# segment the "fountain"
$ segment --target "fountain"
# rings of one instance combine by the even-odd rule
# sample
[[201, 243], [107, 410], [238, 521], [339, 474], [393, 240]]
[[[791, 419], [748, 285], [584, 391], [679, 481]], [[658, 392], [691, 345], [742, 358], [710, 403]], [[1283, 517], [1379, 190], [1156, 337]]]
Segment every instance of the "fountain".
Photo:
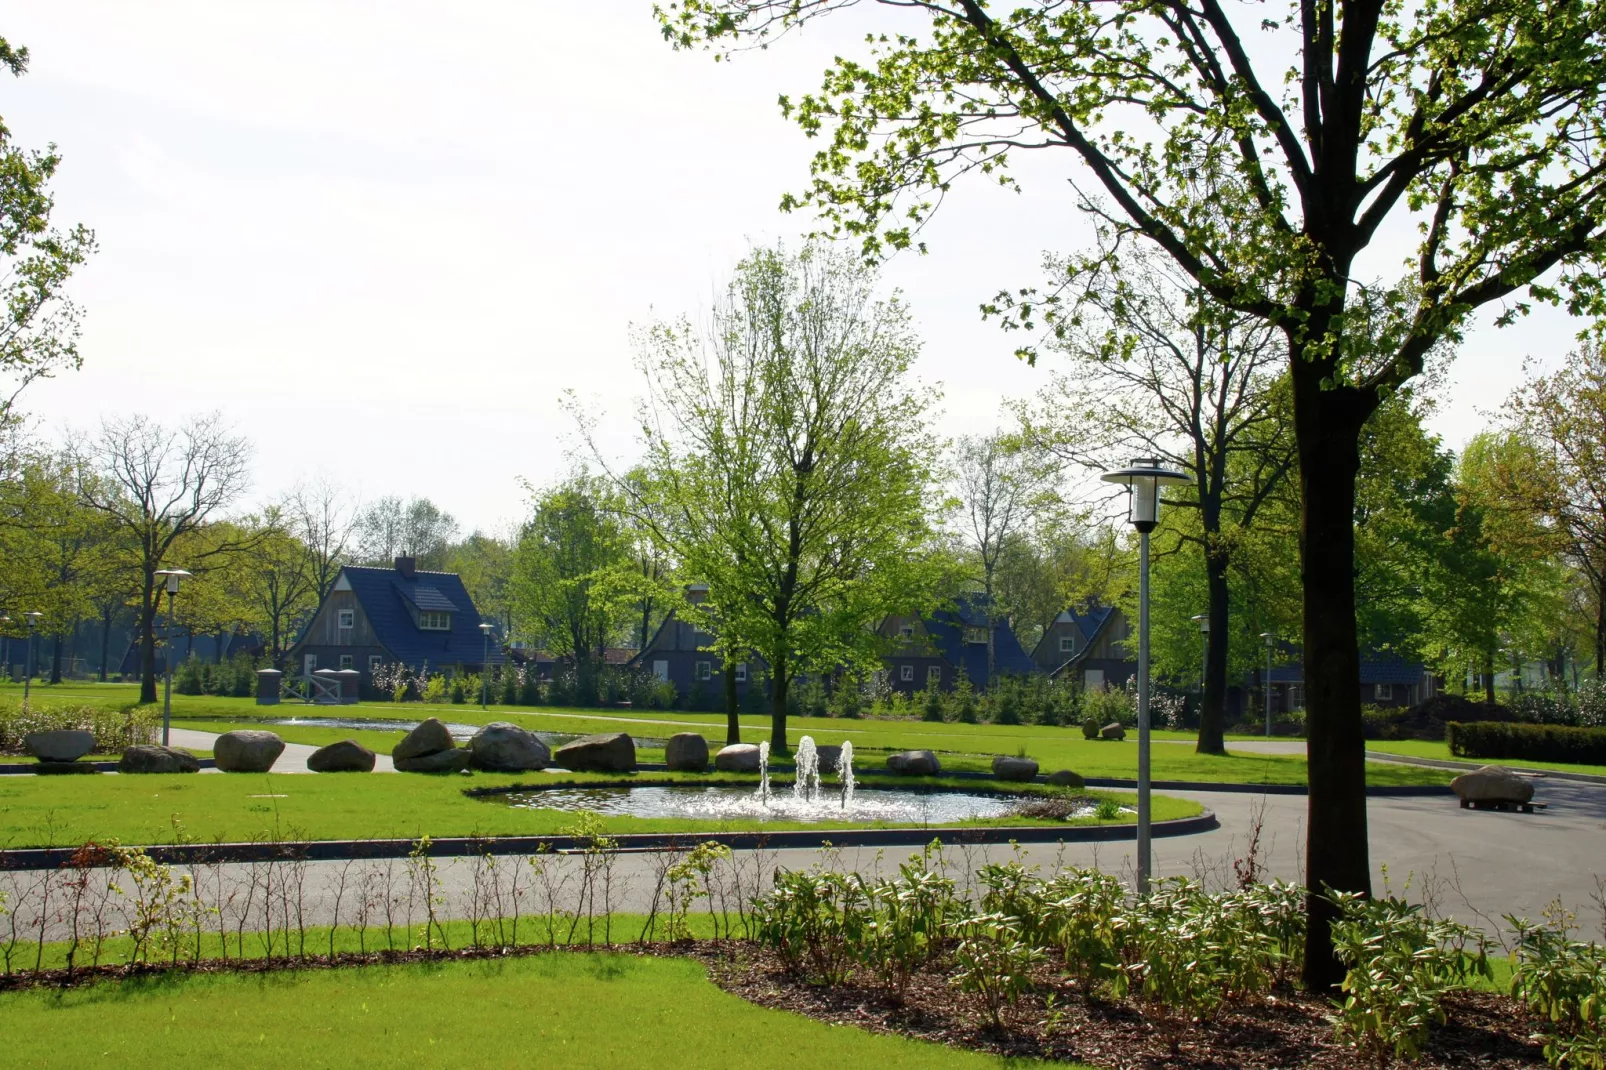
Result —
[[760, 785], [758, 795], [761, 801], [767, 805], [769, 794], [769, 777], [768, 766], [770, 746], [766, 739], [758, 744], [759, 757]]
[[852, 766], [853, 750], [851, 741], [843, 741], [838, 762], [838, 774], [841, 798], [841, 809], [845, 811], [851, 808], [853, 800], [854, 788], [854, 778]]
[[796, 776], [793, 792], [796, 799], [805, 802], [812, 802], [820, 787], [820, 779], [818, 767], [818, 755], [815, 743], [811, 736], [804, 736], [800, 739], [795, 758]]

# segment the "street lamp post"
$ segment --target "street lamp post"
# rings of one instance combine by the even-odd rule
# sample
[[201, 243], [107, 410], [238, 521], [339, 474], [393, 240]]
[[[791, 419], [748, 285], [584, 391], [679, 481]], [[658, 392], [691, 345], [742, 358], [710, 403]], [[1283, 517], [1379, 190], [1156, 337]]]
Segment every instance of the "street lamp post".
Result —
[[1209, 650], [1209, 618], [1207, 614], [1199, 614], [1190, 618], [1198, 627], [1201, 637], [1200, 707], [1202, 715], [1208, 670]]
[[492, 626], [489, 622], [481, 622], [478, 626], [482, 632], [484, 649], [482, 656], [482, 710], [488, 709], [488, 684], [490, 664], [489, 659], [489, 642]]
[[44, 615], [38, 611], [29, 611], [24, 614], [27, 623], [28, 635], [24, 668], [24, 693], [23, 704], [26, 709], [28, 704], [33, 670], [34, 654], [34, 637], [38, 621]]
[[1265, 733], [1268, 738], [1272, 735], [1272, 708], [1271, 685], [1272, 658], [1277, 636], [1270, 631], [1259, 634], [1265, 646], [1266, 656], [1266, 667], [1264, 687], [1265, 717]]
[[1139, 640], [1138, 663], [1138, 791], [1137, 850], [1138, 893], [1146, 897], [1149, 889], [1151, 866], [1149, 660], [1149, 536], [1157, 525], [1161, 487], [1186, 484], [1192, 481], [1185, 474], [1162, 468], [1158, 458], [1137, 458], [1129, 468], [1104, 473], [1103, 481], [1125, 485], [1128, 489], [1128, 519], [1139, 534]]
[[165, 665], [165, 684], [162, 743], [165, 748], [170, 742], [174, 603], [182, 579], [189, 577], [193, 574], [181, 569], [167, 569], [157, 571], [154, 575], [164, 578], [165, 589], [168, 595], [167, 634]]

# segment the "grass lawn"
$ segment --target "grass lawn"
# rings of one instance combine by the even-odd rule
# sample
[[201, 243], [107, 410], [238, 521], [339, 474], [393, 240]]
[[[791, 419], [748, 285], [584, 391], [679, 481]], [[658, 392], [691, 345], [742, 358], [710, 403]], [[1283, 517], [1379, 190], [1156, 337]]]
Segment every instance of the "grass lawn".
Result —
[[[574, 811], [514, 808], [497, 798], [477, 799], [463, 795], [463, 789], [537, 782], [543, 784], [617, 783], [620, 778], [580, 774], [525, 774], [521, 776], [478, 773], [473, 776], [263, 774], [46, 777], [0, 777], [0, 846], [68, 845], [114, 837], [124, 843], [166, 843], [175, 840], [177, 823], [187, 835], [201, 841], [247, 841], [266, 838], [317, 839], [404, 838], [488, 835], [559, 835], [577, 821]], [[867, 824], [697, 821], [610, 816], [603, 819], [607, 832], [724, 831], [879, 827]], [[629, 778], [636, 785], [706, 780], [756, 784], [751, 776], [644, 773]], [[1202, 808], [1189, 801], [1157, 796], [1154, 800], [1155, 820], [1191, 816]], [[1037, 825], [1041, 820], [1005, 818], [977, 822], [988, 825]], [[1133, 796], [1118, 792], [1107, 794], [1130, 807]], [[875, 786], [881, 778], [866, 778], [859, 785]], [[1097, 823], [1091, 818], [1065, 824]]]
[[[1131, 739], [1123, 743], [1084, 740], [1079, 727], [982, 725], [904, 721], [799, 717], [789, 720], [790, 743], [807, 734], [823, 744], [851, 739], [856, 750], [878, 763], [884, 752], [922, 748], [943, 752], [945, 766], [956, 771], [987, 768], [992, 755], [1026, 753], [1048, 771], [1068, 767], [1087, 777], [1133, 778], [1136, 771], [1136, 748]], [[534, 730], [567, 733], [626, 731], [639, 737], [664, 737], [682, 731], [699, 731], [717, 746], [725, 739], [725, 715], [676, 711], [570, 710], [497, 707], [482, 712], [477, 706], [367, 703], [341, 711], [296, 703], [262, 708], [249, 699], [173, 695], [174, 718], [185, 727], [215, 726], [223, 720], [331, 716], [415, 721], [430, 716], [468, 725], [503, 719]], [[1197, 755], [1189, 747], [1168, 744], [1154, 748], [1152, 766], [1155, 779], [1262, 784], [1304, 784], [1307, 768], [1303, 756], [1239, 753], [1222, 756]], [[34, 689], [42, 702], [128, 705], [138, 698], [135, 684], [66, 684]], [[1419, 767], [1370, 763], [1368, 781], [1374, 785], [1445, 784], [1453, 774]], [[748, 743], [770, 738], [768, 715], [742, 715], [742, 739]], [[274, 726], [287, 740], [320, 744], [353, 735], [348, 731], [313, 737], [304, 727]], [[367, 746], [389, 752], [381, 733], [375, 733]], [[1163, 733], [1160, 738], [1186, 739], [1185, 733]], [[19, 690], [15, 685], [3, 685], [0, 696]]]
[[1367, 741], [1367, 749], [1371, 751], [1432, 759], [1465, 762], [1477, 765], [1484, 764], [1498, 764], [1507, 767], [1557, 771], [1606, 776], [1606, 766], [1556, 762], [1537, 762], [1520, 759], [1473, 759], [1458, 757], [1450, 753], [1447, 741], [1401, 740], [1397, 741]]
[[812, 1021], [799, 1015], [759, 1008], [716, 988], [691, 959], [560, 953], [502, 960], [386, 966], [262, 975], [198, 975], [96, 984], [83, 989], [0, 994], [0, 1019], [6, 1021], [8, 1066], [81, 1066], [90, 1062], [129, 1067], [188, 1065], [498, 1067], [522, 1064], [583, 1068], [744, 1066], [981, 1068], [1004, 1065], [996, 1058]]

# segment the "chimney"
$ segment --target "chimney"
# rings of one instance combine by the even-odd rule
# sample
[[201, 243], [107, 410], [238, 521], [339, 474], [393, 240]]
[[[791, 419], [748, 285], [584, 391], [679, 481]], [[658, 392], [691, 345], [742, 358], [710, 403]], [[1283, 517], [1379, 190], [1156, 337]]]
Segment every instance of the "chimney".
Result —
[[399, 556], [394, 559], [394, 565], [395, 569], [403, 578], [412, 579], [415, 574], [416, 559], [411, 556]]
[[707, 600], [709, 589], [706, 584], [697, 583], [687, 585], [685, 589], [685, 595], [689, 603], [699, 604]]

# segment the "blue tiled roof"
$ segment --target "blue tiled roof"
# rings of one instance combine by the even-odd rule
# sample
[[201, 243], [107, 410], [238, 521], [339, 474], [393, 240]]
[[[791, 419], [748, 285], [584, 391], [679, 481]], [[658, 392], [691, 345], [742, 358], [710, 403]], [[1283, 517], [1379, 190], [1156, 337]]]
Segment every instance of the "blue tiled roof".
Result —
[[[928, 635], [950, 664], [962, 668], [975, 686], [984, 688], [988, 683], [986, 643], [965, 643], [964, 631], [968, 627], [984, 627], [986, 620], [983, 600], [978, 597], [962, 597], [957, 599], [954, 609], [937, 611], [925, 622]], [[999, 673], [1027, 674], [1037, 671], [1037, 665], [1022, 649], [1014, 633], [1005, 620], [994, 621], [994, 664]]]
[[[1421, 663], [1408, 660], [1396, 655], [1377, 655], [1362, 658], [1360, 666], [1360, 683], [1364, 685], [1381, 684], [1392, 684], [1407, 685], [1419, 683], [1426, 669]], [[1299, 684], [1303, 682], [1303, 665], [1299, 662], [1292, 662], [1272, 668], [1269, 680], [1274, 684]]]
[[[476, 665], [482, 663], [485, 643], [479, 628], [480, 618], [458, 574], [418, 571], [410, 578], [391, 568], [348, 566], [342, 571], [365, 612], [380, 644], [397, 660], [417, 669], [427, 662], [432, 667], [460, 663]], [[450, 631], [428, 631], [417, 628], [404, 601], [426, 610], [451, 612]], [[498, 642], [490, 644], [490, 662], [494, 665], [504, 660]]]

